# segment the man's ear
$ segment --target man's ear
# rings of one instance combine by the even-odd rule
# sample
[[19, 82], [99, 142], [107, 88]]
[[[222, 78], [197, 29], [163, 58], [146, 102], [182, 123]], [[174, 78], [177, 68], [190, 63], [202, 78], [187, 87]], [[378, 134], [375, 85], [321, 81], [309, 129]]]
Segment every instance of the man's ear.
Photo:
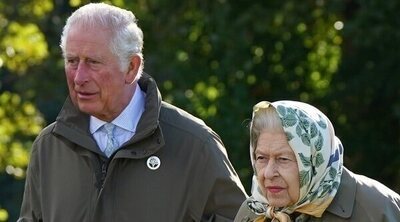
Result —
[[142, 62], [140, 57], [136, 55], [131, 58], [130, 62], [125, 78], [125, 83], [130, 84], [134, 82], [138, 73], [141, 62]]

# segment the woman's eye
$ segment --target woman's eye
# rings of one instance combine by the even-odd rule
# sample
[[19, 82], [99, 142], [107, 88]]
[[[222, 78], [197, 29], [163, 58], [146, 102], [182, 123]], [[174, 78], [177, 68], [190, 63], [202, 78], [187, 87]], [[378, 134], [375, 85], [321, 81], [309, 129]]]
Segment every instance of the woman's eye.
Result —
[[260, 160], [265, 158], [262, 156], [256, 156], [256, 160]]
[[291, 159], [284, 157], [279, 157], [278, 160], [279, 162], [284, 163], [291, 161]]
[[268, 162], [268, 158], [265, 156], [256, 156], [256, 162], [262, 164], [263, 164]]

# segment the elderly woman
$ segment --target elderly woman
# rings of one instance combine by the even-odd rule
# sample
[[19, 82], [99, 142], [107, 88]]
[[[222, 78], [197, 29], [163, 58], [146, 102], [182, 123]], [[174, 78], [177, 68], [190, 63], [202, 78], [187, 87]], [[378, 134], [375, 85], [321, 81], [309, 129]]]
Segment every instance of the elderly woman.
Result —
[[253, 117], [250, 124], [250, 156], [254, 171], [252, 192], [252, 196], [243, 203], [236, 217], [234, 222], [291, 221], [374, 221], [400, 221], [400, 196], [396, 193], [377, 181], [351, 172], [343, 166], [343, 147], [340, 141], [335, 135], [333, 125], [323, 113], [314, 107], [304, 103], [292, 101], [279, 101], [271, 103], [263, 101], [255, 105], [253, 109]]

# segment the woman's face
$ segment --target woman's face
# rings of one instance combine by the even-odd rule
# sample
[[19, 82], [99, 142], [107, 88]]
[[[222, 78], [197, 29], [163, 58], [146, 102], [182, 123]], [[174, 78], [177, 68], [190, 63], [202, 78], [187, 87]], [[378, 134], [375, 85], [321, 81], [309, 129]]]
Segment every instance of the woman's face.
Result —
[[282, 207], [294, 204], [298, 201], [300, 190], [299, 171], [295, 155], [288, 143], [284, 132], [273, 132], [263, 131], [260, 135], [256, 145], [254, 157], [255, 159], [255, 166], [257, 173], [257, 179], [260, 187], [269, 204], [275, 207]]

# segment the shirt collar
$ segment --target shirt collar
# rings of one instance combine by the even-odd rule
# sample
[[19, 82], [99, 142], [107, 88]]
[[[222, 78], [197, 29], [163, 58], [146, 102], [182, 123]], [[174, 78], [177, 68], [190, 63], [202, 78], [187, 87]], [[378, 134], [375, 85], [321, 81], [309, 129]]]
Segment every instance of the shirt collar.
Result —
[[[131, 132], [135, 133], [137, 125], [141, 116], [144, 111], [145, 93], [141, 90], [139, 85], [136, 82], [135, 92], [132, 97], [129, 103], [121, 113], [111, 122], [119, 127]], [[106, 122], [97, 118], [93, 116], [90, 116], [90, 131], [92, 135], [95, 132], [106, 123]]]

